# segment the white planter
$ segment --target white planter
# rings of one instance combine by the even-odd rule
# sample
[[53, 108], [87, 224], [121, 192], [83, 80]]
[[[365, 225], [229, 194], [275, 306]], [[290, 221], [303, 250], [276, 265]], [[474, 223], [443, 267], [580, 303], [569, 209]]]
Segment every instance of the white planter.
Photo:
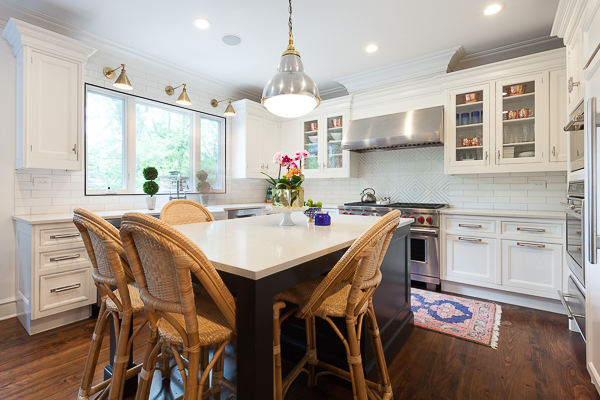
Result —
[[154, 196], [147, 196], [146, 199], [147, 206], [149, 210], [154, 210], [156, 206], [156, 199], [158, 199]]
[[206, 206], [208, 205], [209, 198], [209, 194], [199, 194], [200, 202], [201, 205]]

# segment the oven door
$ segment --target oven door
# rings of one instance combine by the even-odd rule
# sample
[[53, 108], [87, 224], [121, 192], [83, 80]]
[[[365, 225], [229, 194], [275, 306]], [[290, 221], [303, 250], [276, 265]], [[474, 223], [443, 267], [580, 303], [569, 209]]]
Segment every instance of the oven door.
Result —
[[574, 276], [578, 279], [582, 286], [585, 287], [585, 280], [583, 254], [584, 254], [583, 241], [583, 220], [581, 214], [581, 208], [574, 208], [576, 209], [567, 211], [566, 216], [566, 224], [567, 236], [566, 240], [567, 254], [567, 263]]
[[584, 167], [584, 145], [585, 139], [583, 130], [579, 130], [575, 131], [570, 131], [570, 141], [571, 163], [571, 172], [585, 168]]
[[423, 282], [439, 284], [440, 273], [439, 262], [439, 229], [415, 228], [411, 228], [411, 279]]

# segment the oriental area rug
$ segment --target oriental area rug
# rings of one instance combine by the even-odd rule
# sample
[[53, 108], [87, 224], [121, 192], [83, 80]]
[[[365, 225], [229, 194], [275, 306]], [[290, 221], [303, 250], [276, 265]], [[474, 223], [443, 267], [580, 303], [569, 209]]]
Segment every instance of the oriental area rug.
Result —
[[414, 314], [416, 326], [453, 336], [497, 349], [499, 329], [501, 317], [501, 307], [497, 304], [412, 288], [411, 308]]

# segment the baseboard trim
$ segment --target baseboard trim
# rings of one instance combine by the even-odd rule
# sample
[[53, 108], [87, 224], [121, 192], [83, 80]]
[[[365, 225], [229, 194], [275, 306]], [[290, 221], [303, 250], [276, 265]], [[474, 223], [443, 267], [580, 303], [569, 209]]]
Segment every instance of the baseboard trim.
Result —
[[546, 311], [566, 315], [563, 307], [560, 301], [546, 298], [497, 290], [489, 288], [484, 288], [471, 285], [447, 281], [442, 281], [441, 286], [443, 291], [470, 296], [493, 301]]
[[4, 299], [0, 301], [0, 321], [12, 318], [17, 316], [17, 314], [16, 299], [12, 298], [14, 299]]

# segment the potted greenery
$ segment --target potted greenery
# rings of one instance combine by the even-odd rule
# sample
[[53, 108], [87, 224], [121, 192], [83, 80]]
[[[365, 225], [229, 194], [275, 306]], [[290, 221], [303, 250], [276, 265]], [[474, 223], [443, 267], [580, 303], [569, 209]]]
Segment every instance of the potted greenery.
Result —
[[159, 191], [159, 185], [154, 181], [158, 176], [158, 172], [156, 168], [152, 167], [146, 167], [143, 171], [143, 175], [146, 180], [143, 185], [143, 191], [150, 196], [146, 198], [148, 210], [154, 210], [156, 206], [156, 197], [153, 196]]
[[207, 205], [209, 199], [209, 195], [211, 188], [210, 182], [207, 182], [208, 177], [208, 173], [203, 170], [199, 170], [201, 171], [197, 171], [196, 175], [198, 182], [196, 186], [198, 192], [200, 197], [200, 203], [205, 206]]
[[[301, 186], [304, 180], [304, 176], [302, 173], [302, 161], [306, 160], [309, 154], [305, 149], [296, 153], [294, 160], [278, 151], [273, 158], [273, 163], [279, 165], [279, 172], [277, 180], [264, 173], [268, 177], [267, 182], [274, 186], [272, 190], [273, 204], [274, 207], [295, 207], [300, 208], [304, 206], [304, 190]], [[281, 175], [282, 167], [287, 168], [287, 173], [282, 177]]]

